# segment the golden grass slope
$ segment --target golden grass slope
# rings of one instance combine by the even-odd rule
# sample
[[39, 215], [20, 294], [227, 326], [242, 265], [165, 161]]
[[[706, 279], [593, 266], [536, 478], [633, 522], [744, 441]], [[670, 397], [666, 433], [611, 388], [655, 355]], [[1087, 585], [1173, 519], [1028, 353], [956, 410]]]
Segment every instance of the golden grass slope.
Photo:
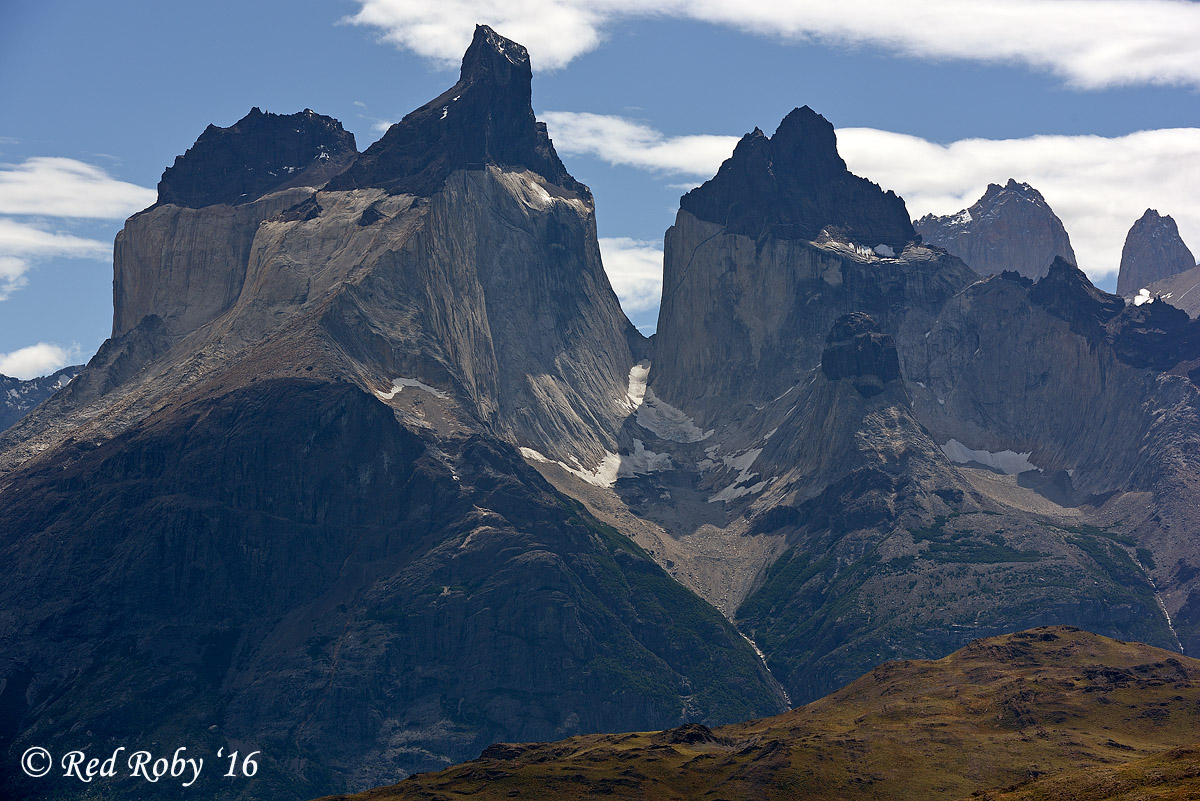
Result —
[[347, 798], [362, 801], [413, 799], [643, 799], [655, 801], [773, 799], [1025, 801], [1200, 798], [1200, 661], [1144, 645], [1113, 640], [1069, 627], [1046, 627], [977, 641], [940, 660], [889, 662], [828, 697], [775, 717], [717, 728], [689, 725], [665, 732], [581, 736], [555, 743], [492, 746], [477, 760]]

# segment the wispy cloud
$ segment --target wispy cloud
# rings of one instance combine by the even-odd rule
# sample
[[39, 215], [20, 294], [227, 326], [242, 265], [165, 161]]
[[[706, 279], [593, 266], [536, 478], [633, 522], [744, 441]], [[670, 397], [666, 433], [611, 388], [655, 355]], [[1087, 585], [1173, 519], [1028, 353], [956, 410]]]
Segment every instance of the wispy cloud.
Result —
[[18, 164], [0, 165], [0, 302], [26, 285], [28, 273], [37, 259], [60, 257], [106, 260], [111, 256], [111, 246], [104, 242], [53, 229], [47, 220], [90, 219], [120, 219], [153, 203], [157, 194], [152, 190], [115, 179], [102, 169], [73, 159], [56, 157], [35, 157]]
[[530, 48], [536, 69], [559, 69], [580, 55], [596, 48], [614, 22], [629, 18], [670, 17], [697, 20], [786, 41], [816, 41], [837, 46], [873, 46], [908, 58], [1017, 63], [1055, 74], [1074, 87], [1092, 89], [1118, 85], [1153, 84], [1200, 85], [1200, 3], [1176, 0], [843, 0], [835, 4], [819, 0], [605, 0], [469, 0], [358, 0], [360, 10], [346, 21], [379, 29], [385, 40], [449, 67], [455, 65], [469, 42], [474, 22], [483, 22]]
[[599, 240], [605, 270], [625, 312], [629, 314], [652, 309], [658, 305], [661, 297], [663, 269], [663, 252], [661, 246], [655, 242], [624, 237], [612, 237]]
[[[988, 183], [1003, 183], [1011, 177], [1035, 186], [1065, 223], [1081, 266], [1095, 280], [1102, 280], [1117, 270], [1126, 231], [1148, 207], [1174, 216], [1186, 241], [1200, 247], [1200, 128], [1145, 131], [1114, 138], [1095, 136], [1038, 136], [1006, 140], [968, 139], [942, 145], [917, 137], [869, 128], [838, 129], [838, 147], [851, 170], [901, 194], [914, 218], [927, 213], [948, 214], [967, 207], [982, 195]], [[563, 151], [658, 173], [711, 177], [731, 150], [735, 137], [667, 137], [642, 124], [603, 115], [552, 112], [545, 115], [551, 135], [564, 143]], [[721, 146], [691, 147], [691, 142], [698, 139], [720, 140]]]
[[26, 275], [36, 259], [54, 257], [106, 259], [111, 255], [111, 246], [101, 241], [44, 229], [35, 225], [0, 217], [0, 301], [7, 300], [12, 294], [25, 286], [27, 280]]
[[20, 164], [0, 166], [0, 214], [15, 215], [37, 215], [78, 218], [120, 219], [154, 203], [156, 198], [156, 191], [115, 179], [102, 169], [74, 159], [57, 157], [34, 157]]
[[558, 152], [567, 155], [592, 155], [615, 165], [629, 166], [669, 174], [710, 177], [724, 160], [730, 156], [739, 137], [712, 135], [693, 135], [669, 137], [646, 125], [622, 117], [585, 113], [550, 111], [540, 115], [547, 126]]
[[24, 380], [51, 373], [69, 364], [80, 355], [78, 347], [64, 348], [54, 344], [43, 342], [7, 353], [0, 353], [0, 374]]

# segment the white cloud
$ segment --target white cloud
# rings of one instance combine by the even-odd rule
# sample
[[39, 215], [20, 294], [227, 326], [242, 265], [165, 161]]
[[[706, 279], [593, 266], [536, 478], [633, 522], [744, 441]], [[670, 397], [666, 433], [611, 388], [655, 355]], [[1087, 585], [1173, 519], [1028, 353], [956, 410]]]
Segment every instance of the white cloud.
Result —
[[1196, 251], [1200, 238], [1200, 128], [1143, 131], [1115, 138], [1095, 136], [1039, 136], [1007, 140], [967, 139], [943, 146], [915, 137], [871, 129], [839, 129], [839, 149], [852, 170], [902, 194], [914, 218], [929, 213], [948, 214], [967, 207], [982, 195], [988, 183], [1003, 183], [1010, 177], [1030, 184], [1039, 190], [1066, 226], [1081, 267], [1096, 282], [1116, 273], [1125, 236], [1133, 222], [1149, 207], [1174, 217], [1185, 241]]
[[1200, 4], [1186, 0], [841, 0], [835, 4], [819, 0], [623, 0], [440, 0], [358, 0], [361, 9], [347, 21], [381, 30], [385, 40], [449, 67], [455, 65], [469, 42], [475, 22], [485, 23], [530, 49], [535, 69], [557, 69], [601, 44], [607, 27], [624, 18], [671, 17], [703, 21], [785, 41], [814, 41], [843, 46], [869, 45], [912, 58], [1018, 63], [1053, 73], [1079, 89], [1138, 84], [1200, 85]]
[[106, 259], [111, 254], [111, 245], [95, 240], [64, 233], [48, 231], [31, 224], [0, 217], [0, 254], [11, 256], [53, 256]]
[[78, 348], [65, 349], [57, 345], [43, 342], [7, 353], [0, 354], [0, 374], [24, 380], [51, 373], [70, 364], [73, 359], [79, 356]]
[[24, 287], [26, 283], [26, 275], [35, 259], [53, 257], [107, 259], [111, 253], [111, 246], [101, 241], [59, 232], [48, 231], [31, 224], [0, 217], [0, 301], [6, 300], [16, 291]]
[[599, 240], [605, 270], [626, 314], [654, 309], [659, 303], [662, 289], [663, 263], [663, 252], [658, 243], [624, 237], [612, 237]]
[[730, 156], [739, 138], [733, 136], [699, 135], [668, 137], [648, 126], [621, 117], [586, 113], [550, 111], [541, 115], [560, 155], [591, 155], [615, 165], [629, 166], [665, 173], [710, 177], [724, 160]]
[[[1128, 228], [1148, 207], [1173, 216], [1193, 252], [1200, 251], [1200, 128], [1151, 130], [1113, 138], [1094, 136], [1038, 136], [1007, 140], [966, 139], [943, 146], [917, 137], [874, 129], [851, 128], [837, 130], [839, 149], [851, 170], [903, 195], [913, 218], [929, 213], [948, 214], [968, 207], [983, 194], [988, 183], [1005, 183], [1010, 176], [1037, 188], [1065, 224], [1081, 267], [1097, 282], [1118, 270], [1121, 251]], [[592, 155], [613, 164], [631, 166], [657, 173], [713, 176], [736, 137], [666, 137], [649, 127], [620, 118], [552, 111], [546, 115], [551, 132], [573, 142], [563, 152]], [[721, 140], [722, 147], [676, 146], [696, 139]]]
[[0, 166], [0, 214], [17, 215], [42, 215], [59, 217], [121, 219], [154, 203], [156, 198], [156, 191], [115, 179], [99, 168], [70, 158], [52, 157], [34, 157], [20, 164]]

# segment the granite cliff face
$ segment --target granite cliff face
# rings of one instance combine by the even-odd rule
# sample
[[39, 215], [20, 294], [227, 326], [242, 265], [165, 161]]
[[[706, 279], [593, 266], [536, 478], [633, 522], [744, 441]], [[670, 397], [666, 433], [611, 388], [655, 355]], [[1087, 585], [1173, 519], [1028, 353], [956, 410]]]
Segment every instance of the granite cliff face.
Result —
[[49, 375], [26, 380], [0, 375], [0, 432], [10, 427], [38, 405], [68, 384], [81, 371], [81, 366], [77, 365], [63, 368]]
[[983, 196], [973, 205], [957, 214], [944, 216], [927, 215], [913, 224], [925, 243], [943, 248], [961, 259], [983, 276], [1010, 270], [1034, 279], [1045, 275], [1054, 258], [1061, 257], [1072, 263], [1076, 261], [1069, 237], [1063, 225], [1039, 192], [1028, 184], [1009, 179], [1006, 185], [989, 184]]
[[[529, 66], [522, 47], [481, 26], [466, 57], [446, 132], [429, 133], [444, 117], [419, 110], [363, 155], [341, 184], [327, 182], [326, 164], [355, 157], [337, 123], [310, 113], [281, 117], [255, 113], [228, 129], [210, 128], [164, 177], [158, 204], [130, 220], [117, 241], [114, 335], [73, 383], [0, 437], [0, 550], [20, 575], [0, 592], [0, 678], [6, 711], [0, 737], [10, 757], [36, 740], [50, 748], [110, 749], [138, 738], [212, 746], [250, 742], [263, 751], [258, 779], [235, 787], [209, 785], [207, 797], [296, 798], [366, 786], [470, 757], [496, 739], [547, 739], [573, 731], [641, 729], [687, 721], [730, 721], [783, 709], [784, 697], [750, 646], [717, 611], [673, 580], [637, 545], [549, 486], [518, 454], [518, 447], [590, 474], [610, 460], [629, 409], [627, 379], [645, 344], [623, 315], [600, 264], [591, 194], [566, 174], [529, 108]], [[49, 797], [76, 789], [50, 782], [20, 789]], [[277, 184], [262, 179], [283, 165], [299, 168]]]
[[1147, 209], [1143, 216], [1136, 221], [1128, 233], [1123, 249], [1116, 293], [1127, 298], [1137, 295], [1140, 290], [1160, 281], [1192, 269], [1196, 266], [1196, 259], [1181, 238], [1175, 220], [1168, 215], [1163, 216], [1153, 209]]

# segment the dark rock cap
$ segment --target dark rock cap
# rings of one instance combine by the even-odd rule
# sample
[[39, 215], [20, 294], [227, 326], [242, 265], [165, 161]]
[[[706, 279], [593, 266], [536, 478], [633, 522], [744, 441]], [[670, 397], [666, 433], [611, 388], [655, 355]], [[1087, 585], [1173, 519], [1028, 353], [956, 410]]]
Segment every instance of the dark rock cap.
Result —
[[900, 377], [898, 352], [893, 338], [881, 330], [873, 318], [863, 312], [854, 312], [838, 317], [831, 328], [821, 360], [822, 372], [831, 380], [850, 379], [862, 397], [871, 397], [884, 392], [884, 385]]
[[898, 252], [917, 238], [902, 199], [890, 191], [884, 192], [878, 185], [850, 173], [838, 152], [833, 124], [807, 106], [789, 112], [770, 139], [758, 128], [743, 137], [714, 178], [685, 195], [680, 202], [681, 209], [703, 220], [726, 226], [731, 232], [757, 238], [766, 235], [792, 239], [816, 240], [823, 231], [871, 247], [884, 243]]
[[251, 202], [271, 192], [291, 186], [322, 186], [333, 175], [344, 169], [357, 154], [354, 137], [334, 118], [318, 114], [309, 109], [290, 115], [267, 114], [256, 107], [234, 125], [225, 128], [209, 125], [192, 146], [165, 170], [158, 186], [158, 203], [196, 208], [219, 204], [236, 205]]
[[1074, 332], [1096, 342], [1105, 336], [1104, 326], [1124, 309], [1125, 303], [1120, 297], [1103, 292], [1094, 286], [1083, 271], [1062, 257], [1056, 257], [1050, 266], [1048, 273], [1034, 284], [1029, 293], [1029, 301], [1068, 323]]
[[432, 195], [453, 171], [494, 165], [529, 169], [557, 185], [589, 197], [588, 189], [569, 175], [553, 148], [544, 124], [536, 121], [531, 105], [531, 68], [527, 49], [480, 24], [465, 54], [458, 83], [393, 126], [359, 158], [352, 168], [329, 184], [329, 189], [382, 188], [393, 194]]
[[1170, 215], [1160, 215], [1156, 209], [1147, 209], [1143, 216], [1133, 224], [1124, 243], [1117, 285], [1117, 294], [1128, 297], [1136, 294], [1143, 288], [1154, 282], [1186, 271], [1195, 267], [1195, 258], [1180, 236], [1176, 222]]

